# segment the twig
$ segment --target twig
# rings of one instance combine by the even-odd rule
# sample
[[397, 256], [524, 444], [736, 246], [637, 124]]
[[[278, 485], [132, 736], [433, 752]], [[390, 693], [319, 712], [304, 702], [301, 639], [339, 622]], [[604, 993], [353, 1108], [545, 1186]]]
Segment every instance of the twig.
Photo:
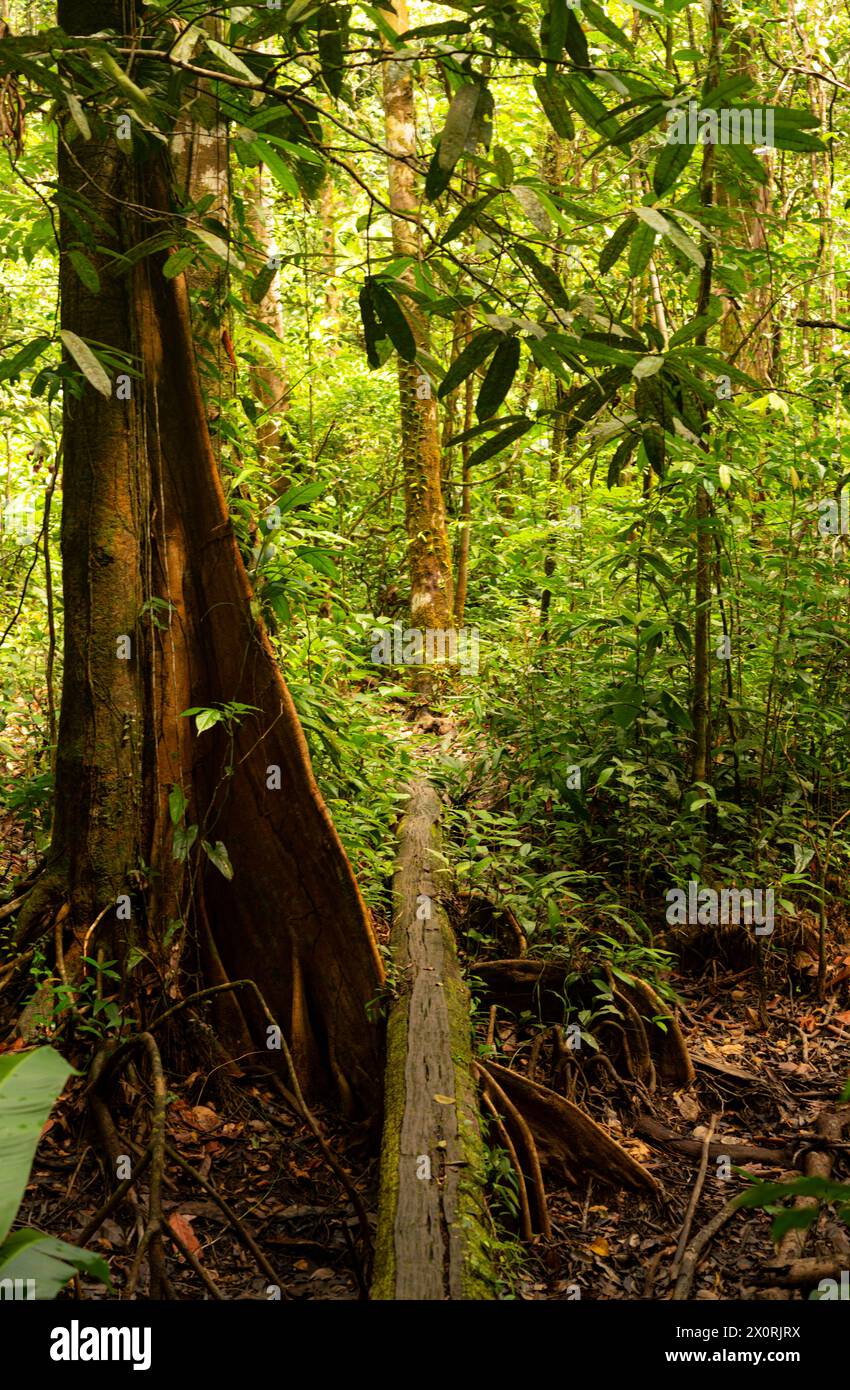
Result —
[[703, 1138], [700, 1164], [685, 1215], [681, 1232], [671, 1268], [671, 1277], [676, 1278], [685, 1250], [693, 1221], [706, 1176], [710, 1151], [710, 1146], [716, 1123], [716, 1116], [712, 1115]]
[[743, 1204], [745, 1199], [749, 1193], [749, 1189], [733, 1197], [700, 1231], [684, 1252], [681, 1267], [672, 1297], [673, 1301], [682, 1301], [688, 1298], [699, 1259], [715, 1235]]
[[186, 1172], [212, 1199], [232, 1226], [240, 1241], [251, 1254], [270, 1282], [280, 1288], [283, 1296], [287, 1298], [282, 1281], [247, 1228], [212, 1183], [190, 1164], [171, 1143], [166, 1143], [165, 1148], [168, 1157]]

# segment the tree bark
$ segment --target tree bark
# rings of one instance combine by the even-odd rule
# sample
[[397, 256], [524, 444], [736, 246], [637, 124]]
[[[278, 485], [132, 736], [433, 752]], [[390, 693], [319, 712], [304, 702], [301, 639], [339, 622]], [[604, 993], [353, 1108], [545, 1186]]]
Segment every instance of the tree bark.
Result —
[[[217, 984], [227, 978], [254, 978], [291, 1048], [306, 1092], [332, 1094], [347, 1110], [372, 1106], [378, 1095], [379, 1030], [366, 1013], [382, 983], [382, 968], [366, 908], [312, 774], [306, 742], [253, 600], [222, 492], [195, 365], [187, 288], [183, 277], [164, 278], [161, 253], [138, 262], [127, 279], [110, 273], [111, 257], [97, 253], [103, 291], [95, 297], [61, 256], [62, 328], [132, 357], [137, 371], [129, 398], [105, 397], [88, 384], [65, 396], [62, 547], [65, 609], [65, 660], [56, 775], [54, 834], [49, 864], [20, 922], [30, 938], [65, 898], [70, 904], [69, 927], [87, 946], [96, 919], [122, 959], [133, 936], [142, 940], [166, 987], [176, 983], [177, 961]], [[60, 189], [84, 199], [113, 231], [106, 250], [124, 252], [172, 219], [164, 166], [128, 159], [111, 139], [60, 147]], [[122, 5], [60, 0], [60, 23], [70, 34], [125, 27]], [[225, 1040], [243, 1045], [249, 1029], [267, 1060], [276, 1059], [264, 1016], [224, 994], [230, 1005], [219, 1023]], [[238, 701], [251, 708], [199, 735], [183, 710]], [[234, 872], [230, 882], [201, 849], [202, 842], [225, 845]], [[174, 858], [177, 832], [200, 827], [188, 859]], [[176, 787], [184, 794], [185, 815], [168, 797]]]
[[[451, 561], [441, 481], [440, 433], [437, 399], [419, 364], [399, 362], [402, 448], [411, 597], [411, 622], [419, 628], [448, 631], [452, 626], [453, 588]], [[392, 219], [393, 250], [396, 257], [409, 256], [418, 261], [421, 257], [421, 235], [415, 185], [416, 126], [411, 63], [398, 61], [389, 49], [383, 65], [383, 82], [390, 204], [394, 215]], [[417, 304], [405, 297], [403, 303], [418, 348], [427, 350], [429, 343], [427, 324]], [[385, 17], [399, 35], [409, 28], [406, 0], [394, 0], [394, 12], [387, 10]], [[402, 278], [414, 284], [409, 269]]]
[[439, 900], [444, 872], [438, 829], [440, 801], [429, 783], [413, 783], [399, 834], [399, 854], [393, 887], [394, 909], [391, 949], [400, 987], [388, 1019], [388, 1051], [375, 1270], [372, 1298], [383, 1300], [485, 1299], [496, 1297], [494, 1273], [487, 1254], [484, 1197], [484, 1159], [472, 1073], [468, 992], [461, 977], [452, 930]]

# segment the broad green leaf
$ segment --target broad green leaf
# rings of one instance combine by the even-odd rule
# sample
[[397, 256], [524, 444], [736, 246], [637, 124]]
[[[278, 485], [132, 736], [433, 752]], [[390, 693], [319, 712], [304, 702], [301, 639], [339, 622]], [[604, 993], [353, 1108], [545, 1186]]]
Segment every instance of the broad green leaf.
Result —
[[46, 1046], [34, 1050], [0, 1055], [0, 1240], [4, 1240], [13, 1224], [29, 1178], [30, 1169], [42, 1130], [53, 1104], [69, 1077], [78, 1073], [52, 1047]]
[[205, 34], [205, 47], [218, 58], [221, 63], [237, 75], [255, 85], [262, 85], [262, 79], [255, 74], [251, 70], [239, 57], [223, 44]]
[[400, 305], [384, 284], [377, 280], [372, 280], [372, 299], [374, 311], [382, 331], [381, 336], [388, 337], [403, 361], [410, 363], [416, 360], [416, 343], [409, 323]]
[[496, 350], [478, 394], [475, 406], [475, 412], [479, 421], [486, 420], [496, 413], [506, 397], [515, 377], [520, 359], [521, 346], [519, 337], [513, 336], [503, 340]]
[[201, 734], [223, 720], [224, 716], [222, 711], [216, 709], [208, 708], [203, 710], [197, 715], [196, 722], [196, 728], [197, 734]]
[[184, 816], [187, 804], [187, 799], [182, 789], [179, 785], [173, 786], [168, 798], [169, 814], [172, 825], [176, 826], [180, 823]]
[[452, 364], [441, 382], [437, 392], [438, 398], [443, 399], [458, 387], [495, 349], [502, 340], [503, 335], [496, 330], [482, 330], [473, 336]]
[[373, 281], [369, 277], [359, 292], [359, 304], [364, 336], [367, 360], [371, 369], [377, 369], [381, 364], [381, 359], [378, 348], [379, 343], [384, 335], [379, 325], [375, 311], [373, 295]]
[[628, 262], [630, 276], [636, 278], [643, 274], [653, 254], [657, 232], [648, 224], [642, 221], [632, 237], [629, 249]]
[[472, 467], [480, 464], [501, 451], [523, 435], [530, 429], [533, 422], [529, 418], [512, 423], [472, 453], [467, 466]]
[[640, 359], [632, 368], [632, 376], [636, 379], [641, 380], [653, 376], [659, 372], [665, 364], [665, 358], [660, 355], [649, 355]]
[[34, 339], [8, 358], [0, 362], [0, 381], [15, 379], [21, 372], [34, 363], [50, 344], [51, 340], [49, 336], [43, 335]]
[[626, 248], [638, 224], [634, 214], [630, 213], [626, 218], [616, 229], [603, 248], [599, 258], [599, 268], [603, 273], [611, 269]]
[[172, 253], [163, 264], [163, 275], [168, 279], [176, 278], [181, 273], [196, 259], [197, 253], [195, 247], [183, 247]]
[[78, 1247], [36, 1230], [26, 1229], [16, 1231], [0, 1245], [0, 1280], [34, 1280], [36, 1300], [51, 1300], [57, 1296], [75, 1273], [82, 1273], [105, 1284], [108, 1289], [112, 1289], [108, 1265], [99, 1254]]
[[544, 76], [534, 75], [533, 86], [545, 114], [556, 134], [563, 139], [570, 140], [575, 139], [575, 128], [567, 105], [566, 94], [557, 73], [550, 73]]
[[96, 294], [100, 292], [100, 279], [96, 268], [85, 254], [77, 249], [71, 249], [68, 253], [69, 258], [81, 282], [91, 291]]
[[670, 223], [656, 208], [641, 205], [634, 208], [634, 214], [655, 232], [664, 235], [668, 235], [670, 230]]
[[510, 190], [525, 214], [539, 232], [547, 236], [552, 230], [550, 216], [537, 192], [525, 184], [514, 184]]
[[242, 269], [242, 264], [229, 244], [224, 239], [205, 228], [193, 227], [192, 231], [217, 257], [226, 263], [234, 265], [237, 269]]
[[558, 274], [552, 267], [541, 261], [534, 251], [519, 241], [514, 248], [516, 256], [531, 272], [544, 292], [555, 305], [566, 310], [570, 310], [570, 299], [565, 287]]
[[440, 139], [438, 151], [438, 162], [441, 169], [450, 172], [464, 153], [474, 153], [479, 146], [489, 147], [492, 129], [493, 98], [488, 88], [479, 82], [466, 83], [455, 95], [450, 106]]
[[665, 235], [697, 268], [702, 269], [705, 263], [703, 254], [700, 249], [690, 237], [674, 224], [670, 223]]
[[234, 871], [225, 845], [220, 841], [211, 844], [206, 841], [202, 841], [202, 848], [214, 865], [228, 881], [233, 879]]
[[111, 397], [112, 391], [110, 379], [95, 355], [85, 342], [70, 330], [60, 330], [60, 337], [67, 350], [90, 384], [107, 399]]
[[664, 145], [656, 160], [653, 175], [653, 190], [656, 197], [660, 197], [673, 187], [689, 162], [695, 146], [685, 143], [670, 142]]
[[570, 57], [576, 65], [583, 68], [589, 66], [589, 57], [587, 41], [584, 33], [573, 10], [568, 7], [564, 45]]
[[84, 140], [88, 141], [91, 137], [91, 130], [89, 122], [84, 110], [77, 96], [71, 90], [65, 90], [65, 97], [74, 123], [80, 132]]

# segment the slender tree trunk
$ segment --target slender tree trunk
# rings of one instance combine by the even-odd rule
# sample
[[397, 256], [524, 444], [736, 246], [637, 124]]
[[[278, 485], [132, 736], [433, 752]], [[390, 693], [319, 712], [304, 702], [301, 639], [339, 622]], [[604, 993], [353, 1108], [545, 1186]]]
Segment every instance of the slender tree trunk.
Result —
[[[453, 593], [451, 562], [441, 482], [440, 434], [437, 400], [419, 364], [399, 362], [402, 445], [405, 488], [408, 561], [411, 584], [411, 620], [416, 627], [447, 631], [452, 627]], [[389, 201], [393, 211], [392, 230], [394, 255], [421, 259], [421, 235], [415, 184], [416, 125], [411, 63], [399, 61], [388, 51], [383, 66], [386, 139], [389, 155]], [[429, 340], [426, 320], [413, 300], [405, 298], [403, 306], [419, 349], [428, 349]], [[386, 11], [386, 17], [398, 34], [409, 28], [406, 0], [394, 0], [394, 12]], [[408, 271], [405, 276], [412, 286], [412, 275]]]
[[[257, 428], [257, 440], [260, 453], [271, 473], [273, 485], [283, 491], [289, 482], [286, 471], [292, 456], [292, 450], [284, 422], [290, 406], [290, 391], [280, 352], [270, 346], [268, 361], [251, 369], [251, 381], [254, 392], [262, 407], [264, 414]], [[245, 210], [253, 233], [263, 250], [263, 265], [275, 264], [278, 255], [273, 222], [273, 205], [268, 191], [265, 169], [258, 165]], [[254, 308], [254, 315], [272, 330], [279, 340], [283, 339], [284, 321], [276, 274], [262, 299]]]
[[[57, 755], [55, 828], [49, 863], [20, 921], [28, 940], [51, 921], [62, 899], [70, 903], [67, 931], [89, 952], [93, 930], [102, 931], [122, 959], [132, 938], [141, 941], [167, 987], [176, 983], [177, 963], [211, 981], [254, 978], [291, 1047], [307, 1092], [334, 1094], [345, 1108], [372, 1107], [379, 1093], [379, 1033], [366, 1012], [381, 984], [382, 970], [368, 915], [311, 771], [306, 743], [262, 625], [253, 615], [251, 591], [227, 513], [196, 371], [186, 283], [162, 276], [163, 254], [139, 260], [128, 279], [108, 272], [114, 261], [98, 254], [103, 289], [95, 297], [61, 256], [62, 328], [133, 357], [141, 376], [107, 398], [87, 383], [78, 396], [66, 391], [62, 541], [65, 614], [64, 678]], [[84, 199], [113, 231], [105, 250], [122, 253], [170, 221], [169, 190], [162, 164], [133, 162], [112, 140], [60, 146], [59, 187]], [[60, 0], [60, 23], [70, 33], [133, 28], [120, 3]], [[263, 1018], [225, 994], [219, 1037], [243, 1047], [249, 1030], [262, 1057], [276, 1059]], [[248, 709], [198, 735], [186, 708], [216, 708], [239, 701]], [[223, 845], [233, 869], [231, 881], [201, 848], [205, 841], [224, 868]], [[187, 857], [180, 852], [191, 826], [199, 827]]]
[[[711, 631], [711, 578], [713, 509], [702, 480], [699, 476], [696, 483], [696, 544], [694, 642], [694, 681], [692, 711], [694, 734], [692, 777], [694, 781], [708, 781], [711, 765], [710, 651]], [[723, 0], [712, 0], [708, 16], [710, 42], [709, 77], [713, 85], [719, 80]], [[706, 314], [710, 299], [713, 267], [713, 247], [706, 237], [702, 240], [704, 263], [701, 275], [696, 314]], [[714, 201], [714, 145], [708, 141], [704, 146], [700, 185], [700, 199], [703, 207], [711, 207]], [[704, 331], [697, 340], [704, 345], [707, 338]]]

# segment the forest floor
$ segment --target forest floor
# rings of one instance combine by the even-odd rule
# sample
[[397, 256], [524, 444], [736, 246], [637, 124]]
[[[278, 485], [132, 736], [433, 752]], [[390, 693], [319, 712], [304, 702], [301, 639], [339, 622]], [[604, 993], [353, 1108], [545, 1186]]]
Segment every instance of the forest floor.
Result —
[[[677, 980], [690, 1020], [686, 1036], [698, 1075], [688, 1090], [660, 1091], [634, 1107], [597, 1092], [582, 1103], [662, 1184], [661, 1201], [609, 1188], [593, 1178], [572, 1189], [546, 1175], [553, 1239], [528, 1245], [504, 1292], [528, 1300], [670, 1298], [675, 1249], [697, 1170], [706, 1121], [716, 1115], [715, 1141], [777, 1150], [775, 1163], [741, 1163], [748, 1173], [770, 1182], [785, 1175], [813, 1137], [817, 1114], [838, 1095], [846, 1078], [850, 1013], [833, 1002], [819, 1008], [772, 999], [768, 1032], [754, 1031], [744, 976], [737, 974], [700, 982]], [[209, 1192], [171, 1160], [167, 1167], [163, 1208], [168, 1224], [227, 1299], [269, 1299], [278, 1285], [283, 1299], [351, 1300], [361, 1296], [366, 1277], [358, 1254], [358, 1219], [308, 1130], [260, 1078], [230, 1078], [225, 1102], [208, 1094], [207, 1078], [197, 1074], [171, 1084], [168, 1141], [231, 1207], [265, 1256], [276, 1278], [261, 1269]], [[80, 1080], [72, 1082], [45, 1127], [19, 1219], [73, 1241], [100, 1205], [111, 1184], [105, 1184], [96, 1138], [87, 1127]], [[804, 1288], [781, 1288], [769, 1268], [774, 1254], [768, 1214], [752, 1209], [737, 1214], [716, 1237], [698, 1270], [691, 1296], [697, 1299], [805, 1298]], [[345, 1126], [323, 1115], [324, 1132], [349, 1171], [373, 1220], [378, 1176], [369, 1127]], [[143, 1212], [129, 1203], [109, 1215], [90, 1244], [109, 1261], [117, 1290], [126, 1289]], [[149, 1099], [133, 1082], [121, 1082], [120, 1135], [132, 1154], [142, 1144], [149, 1125]], [[731, 1191], [712, 1160], [693, 1222], [694, 1233], [722, 1207]], [[198, 1275], [177, 1251], [170, 1249], [169, 1272], [177, 1296], [188, 1300], [211, 1297]], [[850, 1245], [841, 1227], [823, 1221], [807, 1238], [806, 1255], [834, 1257], [834, 1243], [842, 1241], [850, 1263]], [[679, 1140], [692, 1140], [690, 1154], [643, 1136], [647, 1114]], [[506, 1062], [515, 1049], [516, 1035], [507, 1022], [497, 1028], [497, 1046]], [[833, 1176], [846, 1181], [850, 1170], [846, 1148], [836, 1161]], [[137, 1291], [144, 1297], [144, 1270]]]
[[[813, 961], [800, 960], [803, 987], [767, 989], [760, 1009], [755, 969], [723, 969], [714, 961], [670, 977], [680, 1003], [680, 1022], [697, 1074], [692, 1087], [652, 1090], [594, 1075], [570, 1095], [660, 1183], [661, 1197], [643, 1197], [587, 1178], [570, 1187], [558, 1172], [545, 1173], [552, 1237], [518, 1246], [509, 1204], [497, 1200], [492, 1213], [506, 1240], [504, 1296], [530, 1300], [635, 1300], [670, 1298], [676, 1249], [702, 1153], [707, 1124], [714, 1119], [714, 1145], [690, 1233], [695, 1234], [741, 1186], [718, 1175], [717, 1152], [738, 1144], [776, 1152], [772, 1162], [739, 1162], [740, 1169], [769, 1182], [799, 1173], [820, 1112], [841, 1095], [850, 1065], [850, 944], [841, 944], [831, 943], [837, 982], [825, 1003], [815, 1003]], [[365, 1297], [368, 1281], [357, 1215], [305, 1123], [269, 1085], [267, 1076], [238, 1071], [231, 1075], [169, 1073], [168, 1142], [193, 1174], [168, 1157], [162, 1210], [169, 1228], [168, 1269], [175, 1296], [182, 1298], [349, 1300]], [[45, 1127], [18, 1220], [72, 1241], [78, 1237], [113, 1187], [83, 1096], [85, 1078], [73, 1078]], [[771, 1217], [758, 1209], [736, 1213], [713, 1240], [696, 1273], [690, 1297], [698, 1299], [795, 1299], [808, 1297], [806, 1286], [785, 1287], [772, 1269]], [[134, 1255], [144, 1223], [145, 1185], [111, 1213], [88, 1244], [107, 1258], [119, 1297], [136, 1278], [136, 1296], [145, 1297], [147, 1269], [134, 1270]], [[376, 1124], [350, 1125], [318, 1112], [325, 1135], [353, 1181], [374, 1225], [378, 1174]], [[503, 1015], [476, 1022], [479, 1050], [493, 1059], [548, 1081], [546, 1047], [532, 1049], [538, 1023]], [[132, 1071], [118, 1084], [113, 1111], [123, 1151], [141, 1154], [150, 1128], [150, 1094]], [[406, 729], [422, 766], [457, 746], [454, 725], [424, 713]], [[805, 1254], [850, 1262], [847, 1230], [824, 1215], [806, 1236]], [[850, 1178], [850, 1144], [832, 1146], [834, 1179]], [[103, 1297], [103, 1288], [84, 1280], [64, 1296]], [[5, 824], [3, 837], [15, 860], [19, 826]], [[193, 1259], [188, 1260], [170, 1240], [172, 1233]], [[455, 903], [456, 928], [461, 926], [462, 903]], [[0, 1051], [22, 1045], [9, 1036]]]

